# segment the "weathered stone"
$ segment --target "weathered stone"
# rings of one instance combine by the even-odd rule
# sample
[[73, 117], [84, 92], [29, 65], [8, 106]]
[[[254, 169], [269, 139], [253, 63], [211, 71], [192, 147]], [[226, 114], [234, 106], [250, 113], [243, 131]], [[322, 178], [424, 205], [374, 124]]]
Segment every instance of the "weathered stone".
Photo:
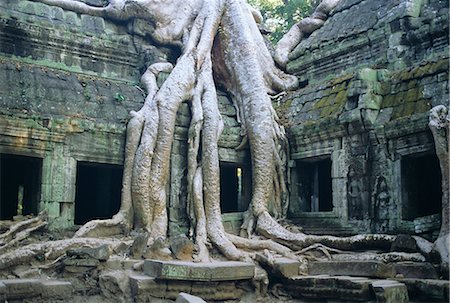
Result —
[[292, 296], [296, 298], [301, 298], [328, 299], [348, 301], [370, 301], [374, 297], [370, 289], [370, 285], [371, 281], [368, 279], [357, 277], [340, 276], [319, 275], [315, 276], [300, 276], [287, 279], [283, 281], [284, 289]]
[[203, 281], [220, 281], [250, 279], [254, 276], [254, 265], [248, 263], [229, 261], [224, 262], [218, 261], [210, 263], [198, 263], [178, 261], [145, 260], [144, 265], [144, 273], [157, 279], [174, 280]]
[[394, 263], [393, 266], [396, 276], [400, 276], [406, 278], [434, 279], [438, 279], [438, 275], [434, 267], [430, 263], [408, 262], [401, 262], [397, 263]]
[[371, 284], [378, 302], [381, 303], [408, 303], [409, 299], [407, 289], [405, 285], [396, 281], [388, 280], [379, 280], [381, 281], [376, 281]]
[[177, 298], [175, 302], [178, 303], [205, 303], [207, 302], [200, 298], [199, 297], [184, 293], [180, 293]]
[[426, 301], [443, 301], [447, 302], [449, 299], [449, 290], [450, 284], [448, 280], [421, 279], [407, 279], [395, 279], [398, 281], [406, 285], [411, 298], [418, 299]]
[[406, 235], [402, 234], [403, 235], [398, 235], [395, 240], [392, 244], [391, 247], [391, 251], [408, 252], [416, 252], [417, 250], [416, 241], [410, 235]]
[[384, 263], [379, 261], [318, 261], [316, 262], [310, 262], [308, 266], [309, 274], [316, 275], [324, 274], [337, 275], [351, 276], [368, 277], [376, 277], [380, 278], [393, 277], [394, 273], [392, 267], [391, 267]]
[[190, 261], [192, 260], [192, 255], [194, 251], [194, 243], [190, 240], [184, 235], [180, 235], [178, 236], [172, 237], [170, 240], [170, 248], [175, 257], [179, 260]]
[[147, 233], [142, 233], [138, 235], [137, 235], [133, 242], [133, 243], [130, 249], [130, 255], [134, 258], [141, 258], [147, 245], [149, 234]]
[[301, 273], [299, 271], [300, 263], [299, 261], [286, 258], [276, 258], [270, 262], [265, 256], [261, 254], [256, 254], [256, 261], [263, 263], [265, 267], [269, 267], [270, 271], [270, 274], [275, 276], [288, 278], [297, 276]]
[[42, 292], [42, 285], [40, 280], [36, 279], [12, 279], [8, 280], [1, 280], [6, 289], [6, 299], [10, 300], [25, 299], [39, 296]]
[[42, 291], [41, 295], [43, 298], [56, 299], [66, 299], [71, 297], [73, 293], [74, 290], [72, 285], [70, 282], [66, 281], [45, 280], [41, 282], [42, 284]]
[[151, 296], [159, 298], [164, 298], [166, 295], [167, 283], [163, 281], [158, 281], [153, 277], [151, 277], [134, 273], [129, 275], [131, 293], [133, 297], [145, 298], [146, 297]]
[[126, 298], [131, 296], [129, 277], [125, 271], [118, 270], [120, 271], [114, 271], [102, 273], [99, 277], [99, 286], [102, 292], [103, 296], [112, 300], [120, 298]]
[[111, 252], [108, 245], [103, 245], [96, 247], [92, 248], [88, 247], [83, 247], [79, 248], [71, 249], [67, 251], [67, 255], [70, 257], [75, 257], [81, 259], [96, 259], [101, 261], [105, 261], [108, 260], [109, 256], [110, 256]]

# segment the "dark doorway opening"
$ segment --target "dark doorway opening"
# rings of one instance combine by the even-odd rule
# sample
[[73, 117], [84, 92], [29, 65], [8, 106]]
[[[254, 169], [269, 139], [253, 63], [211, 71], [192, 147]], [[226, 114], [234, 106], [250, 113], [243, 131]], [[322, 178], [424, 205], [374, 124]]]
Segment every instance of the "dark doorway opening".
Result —
[[333, 210], [332, 195], [331, 161], [328, 157], [327, 159], [311, 161], [299, 161], [297, 164], [297, 180], [300, 208], [301, 212], [325, 212]]
[[75, 209], [75, 224], [83, 224], [93, 219], [103, 219], [110, 218], [117, 213], [120, 207], [123, 168], [119, 165], [91, 163], [89, 162], [77, 162], [76, 190]]
[[434, 154], [418, 155], [412, 155], [403, 157], [401, 161], [402, 199], [402, 218], [405, 220], [412, 220], [416, 218], [441, 213], [442, 203], [442, 193], [441, 174], [438, 157]]
[[249, 204], [250, 199], [251, 181], [251, 176], [248, 169], [233, 163], [226, 163], [222, 162], [220, 165], [220, 173], [221, 205], [221, 213], [242, 212], [246, 210]]
[[0, 154], [0, 219], [11, 219], [17, 215], [24, 215], [37, 214], [38, 210], [38, 204], [40, 200], [41, 177], [42, 167], [42, 159], [40, 158], [6, 154]]

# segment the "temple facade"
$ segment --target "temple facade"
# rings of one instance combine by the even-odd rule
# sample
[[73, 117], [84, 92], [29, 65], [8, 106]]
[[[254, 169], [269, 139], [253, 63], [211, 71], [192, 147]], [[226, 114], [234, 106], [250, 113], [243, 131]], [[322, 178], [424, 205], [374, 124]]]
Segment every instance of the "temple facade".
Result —
[[[290, 144], [290, 199], [288, 218], [310, 233], [345, 235], [369, 232], [416, 234], [434, 241], [440, 227], [442, 189], [439, 165], [428, 124], [429, 110], [439, 104], [448, 105], [449, 48], [448, 1], [427, 0], [343, 0], [337, 6], [326, 23], [299, 44], [290, 55], [287, 71], [299, 77], [300, 89], [274, 98], [274, 105], [288, 133]], [[138, 18], [127, 26], [113, 23], [100, 17], [78, 14], [43, 4], [25, 1], [0, 1], [0, 220], [47, 210], [51, 227], [56, 229], [73, 228], [94, 218], [110, 218], [119, 209], [126, 125], [130, 111], [141, 109], [145, 95], [139, 84], [140, 75], [148, 64], [161, 61], [170, 61], [177, 57], [177, 50], [152, 44], [146, 35], [151, 26]], [[219, 141], [220, 149], [223, 221], [227, 230], [237, 233], [251, 196], [251, 170], [249, 150], [236, 150], [242, 139], [236, 110], [224, 92], [219, 97], [219, 107], [226, 127]], [[178, 113], [175, 139], [172, 149], [169, 195], [169, 234], [186, 232], [189, 224], [186, 211], [187, 132], [190, 120], [189, 105], [183, 104]], [[161, 85], [167, 75], [161, 74], [157, 80]]]

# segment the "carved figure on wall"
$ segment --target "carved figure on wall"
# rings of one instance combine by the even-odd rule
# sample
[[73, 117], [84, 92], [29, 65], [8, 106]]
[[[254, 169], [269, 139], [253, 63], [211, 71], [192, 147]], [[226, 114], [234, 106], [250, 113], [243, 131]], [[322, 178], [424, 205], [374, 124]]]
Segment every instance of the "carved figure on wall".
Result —
[[373, 230], [377, 232], [389, 232], [389, 227], [390, 213], [392, 210], [390, 201], [391, 199], [388, 186], [387, 187], [386, 179], [382, 176], [377, 179], [376, 189], [373, 219]]
[[362, 188], [361, 179], [358, 177], [356, 175], [355, 169], [351, 166], [348, 173], [348, 185], [347, 192], [349, 212], [349, 217], [356, 219], [362, 219], [363, 216], [362, 211]]

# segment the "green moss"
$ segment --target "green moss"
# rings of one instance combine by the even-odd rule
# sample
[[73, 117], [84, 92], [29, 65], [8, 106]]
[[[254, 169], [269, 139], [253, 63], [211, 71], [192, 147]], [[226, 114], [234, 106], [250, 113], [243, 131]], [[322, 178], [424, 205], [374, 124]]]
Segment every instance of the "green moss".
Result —
[[415, 114], [422, 113], [429, 111], [431, 109], [431, 105], [428, 100], [422, 99], [417, 102], [416, 103]]
[[393, 75], [393, 79], [397, 79], [401, 81], [404, 81], [416, 78], [421, 78], [425, 76], [448, 71], [449, 67], [449, 63], [448, 59], [444, 59], [434, 62], [430, 62], [420, 66], [407, 70], [405, 70], [395, 75]]
[[383, 98], [381, 109], [382, 108], [386, 108], [395, 106], [397, 102], [397, 95], [388, 95]]
[[345, 74], [345, 75], [333, 79], [330, 84], [332, 85], [330, 86], [333, 86], [341, 83], [351, 79], [355, 75], [351, 74]]
[[415, 87], [415, 88], [408, 90], [404, 96], [404, 102], [411, 103], [409, 102], [413, 102], [421, 98], [422, 96], [422, 92], [419, 88]]
[[337, 106], [341, 106], [345, 104], [347, 101], [347, 93], [344, 89], [344, 91], [340, 91], [336, 96], [335, 98], [335, 102], [334, 102]]

